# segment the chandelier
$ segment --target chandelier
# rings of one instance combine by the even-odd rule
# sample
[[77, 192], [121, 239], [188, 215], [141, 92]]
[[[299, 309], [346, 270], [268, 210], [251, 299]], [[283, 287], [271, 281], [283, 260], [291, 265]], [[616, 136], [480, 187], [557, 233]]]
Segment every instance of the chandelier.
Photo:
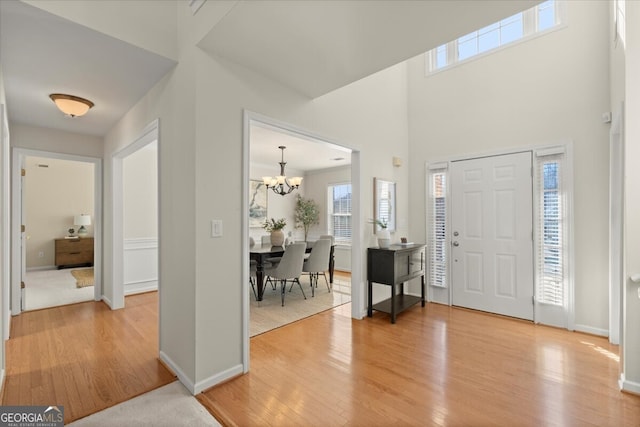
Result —
[[273, 177], [267, 177], [269, 176], [262, 177], [264, 183], [268, 190], [270, 188], [277, 194], [283, 196], [290, 193], [295, 189], [299, 188], [303, 177], [295, 177], [287, 178], [285, 174], [285, 168], [286, 162], [284, 162], [284, 152], [285, 146], [280, 146], [278, 147], [282, 152], [282, 156], [280, 164], [280, 175]]

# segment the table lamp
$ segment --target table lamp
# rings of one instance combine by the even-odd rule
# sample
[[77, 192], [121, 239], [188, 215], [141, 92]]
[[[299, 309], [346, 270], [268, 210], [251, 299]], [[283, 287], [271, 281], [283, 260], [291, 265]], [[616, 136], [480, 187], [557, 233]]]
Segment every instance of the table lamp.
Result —
[[90, 215], [86, 214], [82, 214], [80, 215], [75, 215], [74, 218], [74, 225], [79, 226], [80, 226], [77, 232], [78, 236], [83, 237], [87, 235], [87, 229], [84, 227], [87, 225], [91, 225], [91, 219]]

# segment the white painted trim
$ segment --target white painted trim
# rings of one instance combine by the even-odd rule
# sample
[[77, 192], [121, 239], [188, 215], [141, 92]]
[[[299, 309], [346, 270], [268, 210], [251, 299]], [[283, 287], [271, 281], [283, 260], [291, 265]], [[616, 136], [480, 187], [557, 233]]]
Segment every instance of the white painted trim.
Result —
[[135, 250], [154, 249], [158, 248], [158, 238], [137, 238], [133, 239], [124, 239], [124, 250], [127, 251]]
[[624, 391], [636, 394], [640, 394], [640, 383], [626, 380], [624, 375], [626, 374], [622, 373], [618, 382], [620, 389]]
[[143, 293], [150, 292], [158, 290], [158, 279], [149, 279], [147, 280], [134, 281], [125, 283], [125, 296], [133, 295]]
[[141, 131], [140, 136], [131, 143], [120, 150], [112, 154], [111, 162], [112, 168], [112, 190], [113, 194], [112, 207], [112, 219], [113, 223], [112, 236], [112, 273], [113, 281], [112, 286], [113, 294], [111, 297], [115, 306], [110, 306], [114, 309], [124, 308], [125, 303], [124, 278], [124, 227], [123, 204], [124, 192], [123, 185], [123, 162], [125, 158], [148, 145], [154, 141], [158, 141], [158, 146], [160, 143], [159, 128], [159, 119], [155, 119], [150, 123]]
[[[11, 224], [10, 220], [11, 216], [11, 167], [10, 138], [6, 108], [4, 104], [0, 104], [0, 157], [2, 158], [0, 182], [0, 217], [2, 218], [0, 226], [0, 235], [2, 260], [0, 258], [0, 283], [2, 295], [2, 327], [3, 340], [9, 339], [11, 318], [10, 313], [11, 263]], [[5, 358], [5, 354], [2, 349], [2, 366], [4, 374]]]
[[610, 136], [609, 201], [609, 324], [609, 341], [613, 344], [620, 344], [621, 340], [622, 310], [622, 295], [625, 286], [624, 271], [624, 178], [624, 135], [623, 118], [624, 106], [622, 102], [617, 110], [613, 112], [613, 118], [610, 132]]
[[179, 380], [187, 389], [191, 394], [195, 395], [195, 386], [193, 382], [179, 367], [167, 354], [160, 350], [159, 355], [160, 360], [166, 364], [173, 372], [177, 376]]
[[[364, 293], [365, 288], [362, 276], [362, 231], [363, 225], [360, 219], [362, 215], [361, 202], [362, 196], [361, 177], [360, 152], [356, 149], [288, 123], [244, 109], [243, 114], [243, 131], [242, 184], [243, 188], [248, 188], [250, 160], [249, 156], [250, 134], [250, 125], [253, 123], [274, 130], [298, 137], [309, 139], [310, 141], [330, 144], [335, 148], [351, 153], [352, 214], [353, 221], [352, 226], [351, 276], [352, 290], [351, 315], [353, 319], [362, 319], [366, 316], [365, 297]], [[243, 343], [242, 348], [243, 372], [249, 372], [249, 353], [250, 347], [249, 320], [249, 237], [248, 216], [242, 215], [242, 243], [241, 247], [243, 295], [242, 305], [243, 309], [243, 323], [242, 327]], [[242, 212], [248, 212], [248, 200], [242, 199]]]
[[103, 295], [102, 297], [102, 301], [112, 310], [114, 310], [112, 301], [110, 299]]
[[216, 385], [240, 375], [243, 373], [243, 366], [239, 364], [234, 366], [215, 375], [211, 376], [206, 379], [199, 381], [195, 384], [193, 394], [198, 394]]
[[577, 332], [580, 332], [598, 336], [607, 337], [609, 336], [608, 330], [600, 328], [596, 328], [591, 326], [579, 324], [575, 324], [573, 330]]
[[20, 286], [21, 276], [21, 261], [22, 255], [20, 238], [22, 238], [20, 229], [22, 214], [22, 188], [21, 170], [25, 157], [30, 156], [90, 163], [94, 165], [94, 254], [94, 275], [95, 279], [94, 292], [94, 300], [99, 302], [102, 298], [102, 249], [103, 245], [102, 224], [102, 206], [103, 202], [102, 187], [102, 158], [83, 156], [21, 148], [13, 148], [12, 165], [12, 256], [11, 287], [12, 293], [11, 310], [14, 315], [21, 314], [21, 290]]
[[49, 265], [51, 266], [47, 266], [31, 267], [26, 269], [27, 272], [35, 271], [39, 271], [54, 270], [58, 268], [54, 265]]

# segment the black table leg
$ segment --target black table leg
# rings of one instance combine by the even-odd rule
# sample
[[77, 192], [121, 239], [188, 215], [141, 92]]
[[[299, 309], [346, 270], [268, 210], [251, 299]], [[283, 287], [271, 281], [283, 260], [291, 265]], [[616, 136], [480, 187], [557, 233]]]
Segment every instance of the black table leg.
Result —
[[256, 268], [256, 275], [257, 297], [257, 301], [261, 301], [263, 300], [264, 288], [264, 265], [262, 262], [258, 262]]

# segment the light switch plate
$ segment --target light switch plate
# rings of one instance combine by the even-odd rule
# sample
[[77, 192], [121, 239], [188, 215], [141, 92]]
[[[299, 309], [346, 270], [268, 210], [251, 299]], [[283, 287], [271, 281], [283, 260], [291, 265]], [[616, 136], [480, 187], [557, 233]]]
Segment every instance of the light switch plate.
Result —
[[211, 220], [211, 237], [222, 237], [223, 233], [223, 225], [222, 220]]

